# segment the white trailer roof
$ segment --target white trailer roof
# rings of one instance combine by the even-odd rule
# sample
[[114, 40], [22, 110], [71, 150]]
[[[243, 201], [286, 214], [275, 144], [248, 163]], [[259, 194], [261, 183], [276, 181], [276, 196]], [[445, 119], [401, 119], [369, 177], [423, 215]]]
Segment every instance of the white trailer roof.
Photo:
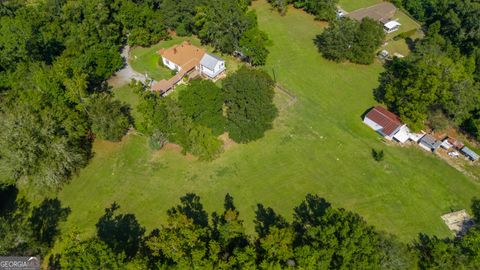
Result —
[[384, 24], [384, 26], [385, 28], [390, 29], [391, 29], [401, 26], [401, 24], [399, 22], [395, 21], [390, 21]]

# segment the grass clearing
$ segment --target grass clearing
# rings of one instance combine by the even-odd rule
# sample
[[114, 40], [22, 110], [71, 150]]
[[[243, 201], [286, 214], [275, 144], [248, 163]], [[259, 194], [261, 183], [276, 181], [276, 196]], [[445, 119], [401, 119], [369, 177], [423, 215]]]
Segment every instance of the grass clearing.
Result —
[[382, 2], [382, 0], [340, 0], [338, 5], [344, 10], [348, 12], [351, 12], [358, 9], [368, 7]]
[[386, 50], [392, 55], [395, 53], [398, 53], [404, 56], [406, 56], [410, 53], [410, 49], [406, 40], [404, 39], [400, 39], [396, 40], [389, 40], [386, 45], [381, 47], [381, 50], [385, 49]]
[[124, 102], [130, 106], [132, 117], [135, 119], [139, 119], [141, 116], [137, 109], [138, 101], [139, 103], [137, 94], [134, 93], [132, 88], [128, 85], [127, 85], [114, 89], [114, 94], [117, 99], [123, 102]]
[[[207, 163], [186, 158], [175, 149], [167, 149], [156, 152], [149, 150], [146, 138], [135, 134], [128, 135], [119, 143], [96, 141], [94, 147], [95, 156], [87, 167], [60, 192], [59, 197], [65, 206], [71, 207], [72, 212], [62, 229], [64, 236], [78, 230], [83, 238], [95, 233], [95, 225], [105, 208], [115, 201], [119, 203], [122, 211], [134, 213], [142, 224], [149, 230], [157, 227], [166, 220], [166, 210], [178, 203], [179, 197], [188, 192], [194, 192], [201, 196], [203, 204], [208, 212], [221, 210], [226, 192], [233, 196], [249, 233], [254, 233], [254, 210], [257, 203], [266, 204], [291, 220], [293, 207], [299, 204], [307, 193], [319, 194], [336, 206], [357, 212], [378, 229], [397, 234], [403, 241], [409, 241], [422, 232], [442, 237], [452, 235], [439, 216], [453, 209], [469, 208], [471, 198], [480, 193], [480, 185], [448, 165], [441, 159], [416, 147], [403, 147], [387, 144], [374, 132], [362, 123], [360, 116], [375, 103], [371, 92], [378, 84], [378, 75], [384, 69], [378, 64], [364, 66], [345, 63], [339, 64], [323, 59], [311, 40], [323, 30], [313, 17], [295, 9], [290, 9], [286, 16], [281, 16], [264, 1], [255, 1], [254, 7], [258, 15], [260, 28], [268, 33], [273, 42], [265, 70], [275, 73], [278, 82], [291, 91], [298, 98], [294, 105], [282, 110], [275, 122], [275, 128], [267, 133], [263, 139], [247, 144], [234, 144], [215, 161]], [[385, 150], [385, 160], [377, 163], [371, 156], [371, 148]], [[126, 101], [135, 101], [127, 92], [116, 95]], [[288, 99], [278, 96], [276, 100], [280, 106]]]

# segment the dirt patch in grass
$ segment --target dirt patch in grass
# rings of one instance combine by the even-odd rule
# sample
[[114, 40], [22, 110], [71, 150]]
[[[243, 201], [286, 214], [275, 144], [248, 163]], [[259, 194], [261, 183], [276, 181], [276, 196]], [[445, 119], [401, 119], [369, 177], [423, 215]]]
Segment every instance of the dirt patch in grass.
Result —
[[153, 152], [153, 154], [152, 158], [154, 159], [160, 157], [166, 153], [166, 152], [170, 152], [177, 153], [185, 157], [187, 160], [192, 161], [197, 160], [197, 158], [191, 154], [189, 153], [185, 154], [181, 151], [183, 150], [181, 146], [177, 144], [172, 143], [168, 143], [164, 145], [163, 148], [157, 151]]
[[219, 138], [224, 144], [224, 149], [227, 150], [237, 144], [236, 142], [229, 138], [229, 136], [228, 132], [225, 132], [225, 133], [219, 136]]
[[92, 150], [93, 148], [94, 155], [100, 157], [108, 154], [118, 149], [129, 140], [129, 136], [125, 135], [121, 140], [122, 141], [114, 142], [105, 140], [97, 139], [94, 141]]

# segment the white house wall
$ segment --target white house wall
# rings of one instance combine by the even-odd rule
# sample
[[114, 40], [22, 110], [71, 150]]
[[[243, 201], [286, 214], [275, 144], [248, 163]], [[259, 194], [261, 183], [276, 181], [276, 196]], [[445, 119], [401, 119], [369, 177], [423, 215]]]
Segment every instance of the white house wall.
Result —
[[378, 124], [367, 117], [365, 117], [363, 122], [369, 126], [371, 128], [377, 132], [381, 133], [382, 135], [384, 134], [380, 132], [383, 127], [379, 125]]
[[432, 152], [432, 148], [429, 147], [421, 143], [417, 144], [423, 149], [427, 151]]
[[219, 74], [225, 70], [225, 62], [218, 62], [216, 66], [215, 65], [214, 70], [212, 70], [204, 66], [201, 66], [201, 69], [202, 73], [210, 77], [210, 78], [214, 78], [219, 75]]
[[171, 70], [175, 70], [179, 71], [182, 69], [179, 66], [165, 58], [166, 57], [162, 57], [162, 60], [163, 64]]
[[204, 66], [201, 66], [201, 69], [202, 73], [212, 78], [214, 78], [216, 76], [215, 72], [209, 69]]

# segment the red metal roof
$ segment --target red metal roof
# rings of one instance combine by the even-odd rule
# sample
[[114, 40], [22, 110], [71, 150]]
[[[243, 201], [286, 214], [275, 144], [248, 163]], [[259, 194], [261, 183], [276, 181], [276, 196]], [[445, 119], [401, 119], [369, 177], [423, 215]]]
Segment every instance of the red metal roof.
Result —
[[457, 140], [457, 139], [450, 137], [448, 137], [447, 140], [451, 145], [452, 143], [452, 146], [459, 150], [463, 148], [464, 146], [464, 144], [460, 141]]
[[366, 117], [373, 121], [382, 127], [383, 134], [390, 136], [394, 134], [391, 134], [397, 130], [397, 129], [403, 125], [403, 124], [398, 116], [384, 108], [380, 106], [377, 106], [370, 110], [365, 117]]

